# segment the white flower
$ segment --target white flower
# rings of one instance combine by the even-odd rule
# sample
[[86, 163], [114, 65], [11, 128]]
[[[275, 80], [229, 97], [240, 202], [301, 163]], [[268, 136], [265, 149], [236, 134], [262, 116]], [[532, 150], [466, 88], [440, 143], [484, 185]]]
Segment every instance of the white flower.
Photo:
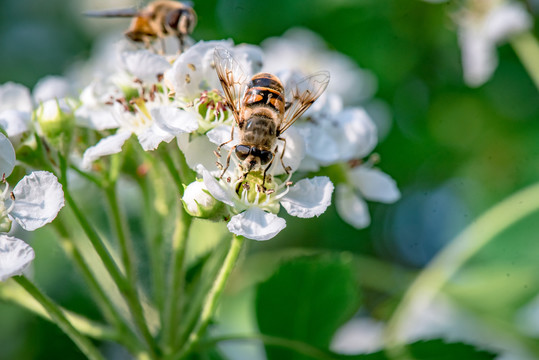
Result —
[[223, 179], [217, 179], [201, 165], [198, 170], [202, 175], [204, 183], [211, 195], [216, 199], [229, 206], [229, 212], [235, 215], [230, 218], [227, 227], [232, 233], [254, 240], [269, 240], [278, 234], [286, 225], [286, 221], [276, 215], [281, 204], [290, 215], [305, 218], [318, 216], [324, 212], [330, 204], [334, 187], [328, 177], [317, 177], [310, 179], [302, 179], [292, 186], [288, 181], [281, 181], [277, 178], [269, 175], [264, 184], [267, 190], [262, 188], [262, 173], [252, 171], [244, 177], [237, 167], [223, 175]]
[[66, 78], [59, 76], [46, 76], [38, 81], [33, 90], [33, 97], [36, 104], [49, 100], [54, 99], [61, 99], [71, 95], [71, 87], [69, 82]]
[[23, 272], [33, 260], [35, 256], [34, 250], [22, 240], [12, 237], [6, 235], [0, 234], [0, 282], [4, 281], [13, 276], [21, 275]]
[[4, 176], [7, 177], [10, 175], [15, 165], [16, 158], [15, 157], [15, 151], [11, 143], [7, 137], [0, 132], [0, 178]]
[[213, 211], [216, 207], [217, 202], [209, 193], [203, 181], [194, 181], [185, 188], [184, 193], [182, 200], [188, 213], [193, 216], [200, 217], [208, 217], [212, 215]]
[[113, 129], [118, 127], [119, 125], [112, 114], [112, 108], [111, 104], [114, 100], [123, 96], [119, 88], [107, 82], [95, 80], [84, 88], [80, 96], [81, 106], [75, 110], [75, 114], [78, 125], [97, 130]]
[[169, 62], [164, 57], [147, 50], [137, 50], [133, 51], [123, 51], [120, 53], [121, 65], [126, 72], [145, 83], [158, 83], [158, 77], [163, 75], [171, 66]]
[[496, 46], [516, 34], [531, 29], [533, 21], [531, 17], [526, 11], [523, 4], [509, 1], [497, 0], [469, 0], [465, 8], [455, 15], [455, 21], [459, 27], [458, 35], [462, 53], [462, 62], [465, 82], [470, 86], [480, 86], [490, 78], [498, 63], [496, 51]]
[[262, 44], [264, 52], [264, 66], [263, 70], [272, 73], [278, 73], [284, 70], [298, 70], [306, 74], [312, 73], [321, 70], [328, 70], [331, 74], [331, 80], [326, 91], [338, 94], [343, 100], [345, 104], [352, 104], [370, 98], [376, 90], [377, 81], [374, 75], [369, 71], [359, 68], [353, 60], [338, 52], [329, 50], [322, 39], [316, 34], [308, 30], [300, 28], [294, 28], [287, 31], [283, 36], [266, 39]]
[[45, 171], [34, 171], [30, 175], [24, 176], [10, 193], [7, 182], [3, 191], [0, 195], [0, 224], [6, 223], [6, 219], [14, 220], [24, 229], [28, 231], [33, 231], [53, 221], [64, 204], [64, 196], [61, 185], [53, 174]]
[[362, 164], [347, 171], [346, 176], [348, 181], [337, 185], [336, 194], [336, 209], [341, 218], [354, 227], [360, 229], [369, 226], [370, 222], [370, 217], [367, 205], [364, 199], [374, 201], [385, 203], [392, 203], [396, 201], [400, 198], [400, 192], [397, 187], [395, 181], [388, 175], [378, 169], [370, 167], [370, 164]]
[[188, 133], [198, 129], [198, 120], [192, 114], [179, 108], [178, 104], [170, 102], [167, 95], [154, 91], [147, 101], [141, 98], [134, 99], [133, 106], [133, 111], [120, 103], [115, 103], [112, 107], [113, 115], [119, 126], [118, 131], [113, 135], [107, 137], [85, 151], [82, 162], [82, 167], [86, 169], [90, 168], [92, 162], [103, 156], [120, 152], [123, 145], [131, 135], [135, 134], [144, 150], [155, 150], [161, 142], [169, 142], [181, 133]]
[[204, 90], [222, 89], [213, 62], [214, 49], [217, 47], [227, 48], [238, 61], [247, 75], [253, 75], [260, 69], [262, 55], [259, 48], [251, 45], [240, 45], [234, 47], [231, 40], [201, 42], [200, 41], [179, 56], [169, 70], [165, 72], [165, 82], [175, 93], [178, 99], [188, 102], [198, 98]]
[[9, 82], [0, 86], [0, 126], [6, 133], [9, 138], [14, 142], [18, 142], [23, 133], [27, 132], [30, 128], [31, 116], [33, 109], [32, 101], [29, 90], [25, 86], [15, 83]]
[[301, 164], [301, 170], [317, 170], [321, 166], [327, 166], [335, 163], [348, 161], [365, 157], [373, 150], [377, 143], [377, 132], [376, 127], [365, 110], [359, 107], [350, 107], [342, 109], [338, 97], [329, 93], [314, 110], [308, 112], [307, 117], [311, 120], [299, 122], [295, 125], [305, 139], [306, 147], [307, 161]]

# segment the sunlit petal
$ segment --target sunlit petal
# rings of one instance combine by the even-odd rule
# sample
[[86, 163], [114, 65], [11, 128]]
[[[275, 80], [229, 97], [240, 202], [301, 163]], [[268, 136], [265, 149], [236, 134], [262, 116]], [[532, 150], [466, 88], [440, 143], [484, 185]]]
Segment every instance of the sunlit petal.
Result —
[[32, 231], [45, 225], [53, 220], [64, 205], [64, 196], [61, 184], [53, 174], [45, 171], [36, 171], [24, 177], [12, 190], [15, 197], [15, 202], [13, 210], [9, 213], [21, 226], [25, 230]]
[[23, 272], [33, 260], [35, 256], [34, 250], [27, 244], [23, 241], [19, 239], [5, 235], [0, 235], [0, 281], [4, 281], [13, 276], [21, 275]]
[[286, 221], [274, 214], [266, 212], [258, 208], [254, 207], [242, 213], [231, 218], [227, 226], [230, 232], [250, 239], [262, 241], [264, 240], [268, 240], [276, 236], [280, 231], [286, 227]]

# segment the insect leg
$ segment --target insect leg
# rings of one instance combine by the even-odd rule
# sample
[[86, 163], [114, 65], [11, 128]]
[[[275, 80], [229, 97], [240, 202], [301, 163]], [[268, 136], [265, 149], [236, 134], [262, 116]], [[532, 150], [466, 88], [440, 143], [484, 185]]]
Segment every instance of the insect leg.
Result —
[[[234, 125], [232, 125], [231, 133], [231, 137], [230, 140], [227, 141], [223, 143], [218, 146], [217, 150], [219, 153], [222, 146], [227, 144], [231, 142], [232, 140], [233, 142], [234, 136]], [[235, 149], [235, 146], [234, 147]]]
[[185, 45], [184, 42], [183, 35], [178, 35], [179, 44], [179, 48], [178, 53], [181, 54], [183, 53]]
[[265, 169], [263, 175], [263, 180], [262, 187], [265, 192], [265, 187], [266, 175], [268, 171], [272, 165], [275, 158], [273, 155], [271, 160]]
[[160, 54], [163, 55], [166, 53], [165, 41], [164, 37], [160, 37]]
[[233, 146], [230, 150], [227, 156], [226, 164], [219, 178], [222, 178], [224, 175], [229, 166], [230, 162], [230, 160], [232, 153], [236, 147], [237, 146]]
[[289, 174], [291, 170], [292, 169], [288, 166], [285, 166], [284, 162], [283, 161], [283, 157], [285, 153], [286, 145], [286, 139], [281, 137], [279, 137], [276, 139], [283, 141], [283, 149], [281, 153], [280, 160], [282, 166], [286, 173]]

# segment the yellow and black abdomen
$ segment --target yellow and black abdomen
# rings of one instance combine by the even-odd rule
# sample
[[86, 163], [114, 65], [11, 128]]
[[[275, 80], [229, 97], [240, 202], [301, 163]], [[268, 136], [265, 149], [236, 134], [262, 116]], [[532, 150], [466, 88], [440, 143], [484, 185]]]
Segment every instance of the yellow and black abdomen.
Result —
[[244, 106], [253, 108], [254, 107], [263, 106], [271, 108], [279, 116], [283, 114], [285, 105], [284, 98], [284, 89], [282, 84], [276, 76], [268, 73], [261, 73], [254, 76], [249, 83], [244, 99]]

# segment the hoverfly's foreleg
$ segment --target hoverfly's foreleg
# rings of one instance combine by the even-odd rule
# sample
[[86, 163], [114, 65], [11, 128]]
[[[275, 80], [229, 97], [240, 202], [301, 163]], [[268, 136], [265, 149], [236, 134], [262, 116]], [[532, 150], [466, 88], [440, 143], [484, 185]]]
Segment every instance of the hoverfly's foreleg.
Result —
[[165, 55], [166, 51], [166, 48], [165, 41], [164, 37], [160, 37], [159, 40], [160, 38], [160, 50], [159, 54], [164, 55]]
[[[230, 162], [230, 159], [232, 154], [236, 147], [237, 146], [233, 146], [230, 150], [227, 156], [226, 164], [219, 178], [221, 179], [224, 175], [229, 166]], [[219, 163], [217, 164], [219, 164], [218, 166], [221, 164]]]
[[267, 166], [264, 171], [263, 176], [263, 180], [262, 187], [263, 191], [266, 191], [265, 187], [265, 183], [268, 170], [270, 169], [272, 165], [275, 158], [275, 154], [273, 154], [272, 158]]
[[231, 137], [230, 140], [227, 141], [223, 143], [218, 146], [217, 151], [220, 152], [221, 147], [233, 141], [234, 139], [234, 125], [232, 125], [232, 127], [230, 137]]
[[184, 50], [185, 46], [185, 41], [184, 43], [183, 35], [179, 35], [178, 38], [179, 43], [179, 47], [178, 54], [182, 54]]
[[283, 149], [281, 153], [280, 160], [282, 166], [286, 173], [289, 174], [292, 169], [288, 166], [285, 166], [283, 159], [285, 153], [286, 147], [286, 139], [282, 137], [278, 137], [277, 139], [283, 141]]

